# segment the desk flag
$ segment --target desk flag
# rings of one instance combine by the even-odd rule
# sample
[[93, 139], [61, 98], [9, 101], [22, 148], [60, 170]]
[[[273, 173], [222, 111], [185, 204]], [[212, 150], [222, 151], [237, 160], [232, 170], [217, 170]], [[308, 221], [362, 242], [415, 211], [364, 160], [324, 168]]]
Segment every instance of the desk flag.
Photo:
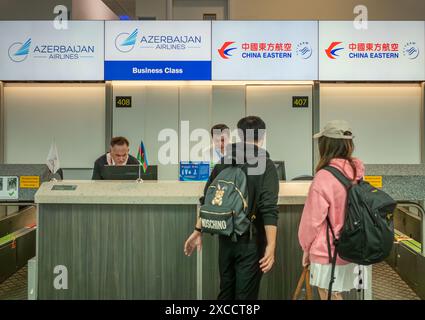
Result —
[[148, 167], [148, 161], [146, 151], [142, 140], [141, 142], [138, 150], [137, 159], [138, 160], [140, 164], [143, 168], [145, 174]]
[[55, 143], [54, 141], [51, 145], [49, 153], [47, 159], [47, 163], [46, 163], [51, 173], [54, 174], [60, 169], [60, 165], [58, 153], [57, 148]]

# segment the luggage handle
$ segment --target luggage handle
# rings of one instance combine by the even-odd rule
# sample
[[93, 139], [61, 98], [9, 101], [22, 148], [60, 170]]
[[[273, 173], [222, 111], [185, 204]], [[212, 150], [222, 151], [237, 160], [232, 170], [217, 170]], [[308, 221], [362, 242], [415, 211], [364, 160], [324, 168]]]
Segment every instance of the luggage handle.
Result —
[[304, 268], [302, 272], [295, 291], [292, 300], [297, 300], [301, 292], [304, 283], [305, 281], [306, 293], [306, 300], [312, 300], [312, 289], [310, 283], [310, 273], [309, 266], [304, 267]]

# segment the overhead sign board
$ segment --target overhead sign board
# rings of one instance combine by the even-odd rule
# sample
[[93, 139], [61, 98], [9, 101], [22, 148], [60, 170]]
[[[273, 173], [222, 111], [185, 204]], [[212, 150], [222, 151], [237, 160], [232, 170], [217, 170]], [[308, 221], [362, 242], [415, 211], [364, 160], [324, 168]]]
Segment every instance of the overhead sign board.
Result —
[[356, 29], [352, 21], [320, 21], [319, 26], [319, 36], [320, 42], [319, 47], [319, 80], [341, 81], [416, 81], [425, 79], [425, 45], [425, 24], [421, 21], [369, 21], [366, 29]]
[[318, 80], [317, 54], [318, 50], [318, 21], [212, 21], [212, 80]]
[[105, 80], [211, 80], [211, 22], [207, 21], [127, 21], [107, 21], [105, 39]]
[[68, 21], [67, 29], [56, 29], [53, 21], [0, 21], [0, 80], [6, 80], [35, 81], [39, 80], [62, 81], [88, 81], [103, 80], [104, 46], [104, 21]]

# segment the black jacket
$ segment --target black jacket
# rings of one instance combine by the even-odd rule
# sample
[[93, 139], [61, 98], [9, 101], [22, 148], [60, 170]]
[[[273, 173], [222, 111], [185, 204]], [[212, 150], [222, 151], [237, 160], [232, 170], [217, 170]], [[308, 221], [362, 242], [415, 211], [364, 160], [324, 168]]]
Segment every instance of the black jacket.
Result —
[[[107, 158], [106, 154], [104, 154], [95, 161], [94, 166], [92, 178], [92, 180], [104, 180], [104, 178], [102, 175], [102, 167], [108, 164], [107, 162]], [[129, 155], [127, 163], [129, 165], [134, 165], [139, 164], [139, 161], [134, 157], [130, 155]]]
[[[251, 144], [236, 143], [229, 145], [225, 157], [221, 159], [221, 163], [216, 164], [204, 188], [204, 196], [200, 198], [201, 206], [204, 202], [204, 197], [209, 186], [218, 174], [225, 168], [234, 164], [241, 164], [244, 171], [247, 175], [248, 199], [248, 209], [250, 213], [256, 211], [256, 217], [254, 224], [260, 236], [265, 237], [264, 225], [277, 225], [278, 213], [278, 204], [279, 181], [277, 171], [273, 162], [270, 158], [269, 153], [263, 149]], [[249, 169], [259, 168], [257, 163], [265, 163], [265, 170], [258, 172], [251, 172]], [[253, 207], [256, 201], [256, 208]]]

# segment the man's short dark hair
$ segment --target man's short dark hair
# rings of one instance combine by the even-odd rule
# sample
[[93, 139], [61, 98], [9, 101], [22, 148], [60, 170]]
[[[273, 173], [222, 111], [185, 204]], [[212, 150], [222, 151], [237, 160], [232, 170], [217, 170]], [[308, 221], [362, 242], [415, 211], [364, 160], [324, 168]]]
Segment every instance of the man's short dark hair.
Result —
[[265, 122], [261, 118], [257, 116], [248, 116], [243, 118], [238, 121], [237, 127], [240, 135], [244, 134], [241, 136], [241, 140], [245, 141], [254, 139], [254, 142], [258, 142], [260, 140], [264, 138], [266, 126]]
[[114, 147], [116, 145], [122, 146], [123, 145], [129, 146], [129, 142], [127, 138], [120, 136], [116, 137], [114, 137], [112, 138], [110, 143], [111, 147]]
[[227, 125], [223, 124], [217, 124], [213, 126], [210, 131], [212, 137], [214, 135], [214, 131], [216, 131], [220, 130], [220, 133], [227, 132], [229, 134], [230, 134], [229, 131], [229, 127]]

